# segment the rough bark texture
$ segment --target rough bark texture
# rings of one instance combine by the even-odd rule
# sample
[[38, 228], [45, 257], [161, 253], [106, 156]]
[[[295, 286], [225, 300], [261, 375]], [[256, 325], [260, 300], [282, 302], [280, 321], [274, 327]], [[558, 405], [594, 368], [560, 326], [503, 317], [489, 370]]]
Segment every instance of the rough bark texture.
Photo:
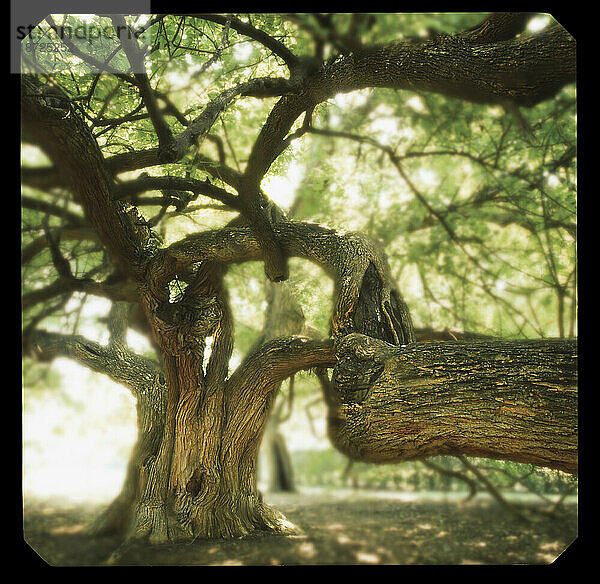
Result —
[[[119, 271], [118, 284], [76, 279], [67, 268], [53, 285], [28, 297], [26, 307], [77, 289], [132, 303], [160, 357], [160, 365], [131, 354], [125, 345], [126, 315], [110, 318], [111, 341], [106, 347], [79, 337], [31, 331], [24, 340], [39, 359], [65, 354], [128, 385], [137, 399], [139, 434], [122, 492], [95, 525], [96, 531], [123, 530], [128, 539], [160, 543], [206, 537], [236, 537], [258, 530], [286, 531], [291, 527], [279, 513], [264, 504], [256, 488], [255, 469], [258, 450], [280, 382], [301, 369], [316, 369], [326, 381], [333, 443], [350, 456], [364, 460], [389, 461], [455, 452], [528, 461], [573, 471], [576, 467], [576, 400], [573, 344], [414, 344], [415, 336], [407, 307], [393, 281], [383, 249], [360, 233], [342, 233], [307, 223], [275, 220], [259, 185], [274, 160], [291, 142], [290, 130], [303, 112], [308, 125], [313, 106], [340, 93], [368, 87], [427, 90], [480, 102], [534, 105], [575, 78], [574, 40], [558, 25], [538, 35], [513, 36], [524, 27], [522, 17], [494, 17], [462, 35], [442, 35], [424, 42], [400, 41], [372, 47], [361, 47], [301, 72], [300, 61], [273, 38], [267, 44], [290, 66], [290, 80], [254, 79], [215, 96], [181, 134], [173, 136], [158, 111], [148, 78], [136, 74], [136, 84], [157, 134], [158, 147], [105, 159], [90, 130], [66, 96], [28, 75], [22, 79], [23, 137], [41, 147], [55, 166], [48, 172], [28, 173], [33, 184], [66, 188], [82, 208], [86, 219], [76, 226], [92, 230]], [[252, 147], [243, 174], [216, 164], [206, 170], [235, 188], [237, 196], [198, 180], [183, 187], [207, 194], [242, 213], [238, 225], [196, 234], [162, 248], [136, 208], [118, 199], [148, 187], [141, 181], [116, 187], [117, 173], [177, 161], [207, 135], [217, 116], [239, 96], [280, 96]], [[331, 322], [332, 342], [289, 336], [263, 339], [232, 374], [227, 371], [233, 344], [233, 324], [223, 277], [228, 263], [262, 261], [270, 280], [286, 279], [288, 256], [304, 257], [322, 267], [335, 283]], [[44, 230], [57, 269], [65, 263], [59, 252], [59, 238]], [[176, 278], [189, 284], [180, 297], [171, 299], [168, 284]], [[235, 18], [227, 22], [259, 40], [265, 36]], [[328, 383], [324, 370], [334, 367], [333, 384]], [[213, 339], [206, 363], [208, 339]]]
[[[320, 266], [334, 279], [335, 287], [331, 323], [333, 336], [338, 336], [354, 332], [363, 332], [395, 344], [406, 344], [414, 341], [414, 332], [407, 307], [391, 276], [385, 253], [375, 242], [358, 232], [343, 233], [314, 224], [289, 221], [275, 224], [273, 230], [286, 256], [306, 258]], [[160, 261], [172, 273], [191, 263], [213, 256], [224, 263], [258, 260], [263, 257], [263, 251], [258, 240], [250, 228], [231, 228], [191, 235], [168, 247]]]
[[485, 341], [437, 341], [405, 347], [393, 346], [363, 335], [353, 334], [342, 338], [336, 345], [337, 362], [328, 389], [330, 436], [335, 446], [353, 459], [375, 462], [394, 462], [443, 454], [462, 454], [531, 463], [573, 473], [577, 471], [578, 424], [577, 401], [577, 344], [575, 340]]
[[24, 137], [40, 146], [53, 162], [61, 178], [62, 184], [72, 192], [76, 201], [83, 207], [86, 218], [111, 256], [125, 274], [131, 274], [143, 259], [143, 248], [146, 242], [136, 228], [138, 223], [130, 217], [133, 210], [122, 203], [111, 201], [112, 178], [106, 167], [103, 156], [97, 143], [93, 138], [88, 128], [66, 99], [63, 106], [59, 109], [48, 105], [46, 95], [50, 88], [31, 76], [25, 74], [22, 78], [22, 124]]
[[396, 89], [421, 89], [482, 103], [496, 103], [511, 99], [517, 105], [532, 106], [552, 96], [562, 87], [575, 79], [575, 39], [558, 23], [539, 34], [526, 34], [513, 38], [480, 42], [481, 38], [467, 34], [449, 35], [436, 35], [433, 39], [423, 42], [398, 41], [384, 45], [360, 49], [331, 66], [324, 74], [320, 84], [314, 88], [315, 100], [331, 86], [338, 91], [348, 91], [366, 87], [386, 87]]

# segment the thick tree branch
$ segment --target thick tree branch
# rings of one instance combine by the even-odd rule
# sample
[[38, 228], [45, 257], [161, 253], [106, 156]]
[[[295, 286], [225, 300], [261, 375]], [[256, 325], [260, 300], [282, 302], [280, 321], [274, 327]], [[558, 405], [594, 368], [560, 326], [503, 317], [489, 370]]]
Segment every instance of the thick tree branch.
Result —
[[278, 386], [282, 381], [301, 370], [319, 367], [332, 367], [335, 363], [335, 357], [331, 341], [316, 341], [303, 337], [280, 337], [264, 343], [255, 351], [247, 356], [244, 360], [232, 374], [228, 381], [228, 386], [232, 392], [246, 403], [260, 403], [260, 398], [266, 396], [274, 386]]
[[366, 47], [336, 61], [321, 71], [310, 88], [314, 99], [320, 101], [335, 92], [345, 92], [368, 87], [386, 87], [394, 89], [420, 89], [482, 103], [501, 103], [509, 100], [517, 105], [532, 106], [553, 96], [563, 86], [575, 80], [576, 42], [564, 28], [556, 24], [535, 34], [526, 34], [500, 42], [478, 44], [467, 41], [459, 35], [444, 35], [423, 43], [393, 42], [385, 45]]
[[276, 104], [255, 143], [246, 174], [250, 175], [255, 182], [261, 180], [298, 116], [309, 108], [338, 94], [371, 87], [424, 90], [482, 103], [500, 103], [511, 101], [517, 105], [532, 106], [552, 96], [563, 86], [575, 80], [575, 41], [564, 28], [556, 24], [536, 34], [527, 34], [515, 39], [513, 30], [524, 25], [525, 18], [518, 15], [508, 18], [491, 16], [474, 35], [476, 39], [491, 39], [495, 33], [503, 42], [471, 42], [460, 35], [444, 35], [422, 43], [399, 41], [377, 46], [364, 47], [323, 66], [307, 78], [301, 93], [283, 98]]
[[76, 200], [83, 208], [88, 222], [97, 233], [100, 240], [124, 273], [133, 273], [139, 268], [140, 250], [143, 244], [132, 227], [131, 220], [126, 214], [122, 204], [113, 202], [110, 196], [112, 181], [97, 143], [91, 135], [89, 129], [72, 109], [58, 110], [49, 106], [44, 96], [47, 88], [32, 76], [23, 75], [21, 80], [22, 86], [22, 117], [24, 133], [41, 147], [54, 163], [66, 187], [72, 191]]
[[544, 466], [570, 472], [577, 472], [578, 435], [577, 367], [577, 341], [573, 339], [552, 339], [513, 341], [497, 340], [434, 342], [403, 348], [391, 346], [369, 337], [353, 334], [340, 338], [336, 343], [337, 361], [330, 390], [333, 394], [334, 411], [330, 413], [330, 436], [335, 446], [352, 458], [375, 462], [392, 462], [445, 454], [498, 458]]
[[31, 331], [26, 350], [30, 351], [33, 357], [42, 361], [48, 361], [61, 356], [68, 357], [92, 370], [106, 375], [115, 381], [124, 385], [130, 389], [134, 395], [147, 391], [158, 383], [165, 384], [160, 367], [152, 361], [126, 350], [123, 345], [114, 345], [104, 346], [79, 335], [67, 335], [39, 330]]
[[[408, 310], [392, 279], [384, 252], [377, 244], [361, 234], [354, 232], [343, 234], [314, 224], [285, 221], [274, 225], [273, 229], [279, 243], [286, 256], [303, 257], [319, 265], [335, 280], [334, 304], [332, 318], [332, 333], [336, 336], [359, 330], [395, 344], [405, 344], [413, 342], [414, 334]], [[156, 270], [166, 282], [191, 263], [211, 259], [226, 264], [262, 260], [265, 254], [260, 242], [251, 229], [236, 227], [190, 235], [167, 248], [154, 259], [160, 266]]]

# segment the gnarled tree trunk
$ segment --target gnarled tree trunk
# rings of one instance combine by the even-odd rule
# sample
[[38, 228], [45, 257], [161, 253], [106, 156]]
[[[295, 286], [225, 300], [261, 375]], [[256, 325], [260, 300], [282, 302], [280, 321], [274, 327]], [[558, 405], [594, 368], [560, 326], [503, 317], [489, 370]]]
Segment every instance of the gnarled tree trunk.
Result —
[[[193, 185], [242, 213], [242, 224], [191, 235], [171, 245], [160, 248], [136, 208], [120, 201], [117, 173], [178, 160], [207, 133], [220, 112], [237, 96], [264, 95], [264, 80], [252, 80], [223, 92], [178, 136], [172, 136], [154, 105], [148, 79], [138, 75], [134, 79], [158, 137], [158, 147], [105, 159], [89, 128], [69, 99], [47, 99], [50, 88], [33, 77], [23, 76], [23, 137], [39, 145], [55, 165], [48, 177], [69, 191], [85, 213], [85, 220], [119, 271], [120, 285], [78, 280], [62, 262], [57, 290], [92, 289], [111, 298], [134, 303], [161, 359], [159, 365], [132, 357], [116, 333], [106, 348], [79, 338], [35, 332], [27, 340], [37, 354], [67, 353], [127, 384], [137, 397], [140, 434], [121, 494], [98, 523], [98, 530], [123, 529], [127, 540], [162, 542], [245, 535], [255, 530], [286, 531], [291, 527], [282, 515], [264, 504], [256, 487], [255, 466], [265, 425], [281, 382], [301, 369], [316, 368], [327, 386], [332, 443], [353, 458], [383, 463], [444, 453], [474, 454], [543, 464], [573, 472], [576, 468], [575, 345], [570, 342], [417, 344], [407, 307], [394, 283], [383, 251], [362, 234], [338, 232], [308, 223], [268, 220], [259, 186], [271, 164], [291, 141], [290, 130], [304, 112], [306, 129], [313, 107], [339, 93], [369, 87], [426, 90], [486, 103], [532, 105], [546, 99], [575, 78], [574, 40], [557, 24], [540, 35], [516, 35], [525, 24], [514, 16], [494, 16], [472, 31], [416, 43], [401, 41], [357, 49], [311, 69], [299, 80], [276, 83], [279, 98], [252, 147], [244, 173], [221, 175], [239, 193], [235, 196], [202, 181]], [[330, 341], [284, 336], [262, 342], [230, 376], [228, 366], [232, 348], [232, 321], [223, 281], [224, 265], [261, 260], [271, 281], [287, 278], [287, 257], [303, 257], [321, 266], [335, 282]], [[189, 284], [179, 299], [169, 298], [169, 283], [176, 278]], [[56, 267], [61, 263], [56, 244], [49, 243]], [[205, 364], [207, 338], [212, 338], [210, 357]], [[322, 372], [334, 368], [331, 384]]]

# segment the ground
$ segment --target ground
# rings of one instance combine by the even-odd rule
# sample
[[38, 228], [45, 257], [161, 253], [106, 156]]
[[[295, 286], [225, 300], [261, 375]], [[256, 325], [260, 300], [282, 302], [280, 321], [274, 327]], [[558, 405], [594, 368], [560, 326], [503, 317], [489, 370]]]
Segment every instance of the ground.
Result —
[[[569, 557], [562, 553], [577, 539], [577, 504], [575, 500], [564, 505], [561, 514], [549, 517], [537, 512], [541, 507], [538, 501], [525, 498], [520, 501], [528, 511], [529, 521], [520, 520], [484, 494], [465, 502], [464, 495], [420, 495], [396, 492], [355, 490], [265, 495], [265, 500], [283, 512], [302, 532], [292, 536], [258, 536], [229, 541], [197, 541], [184, 545], [133, 547], [124, 553], [118, 563], [131, 566], [200, 565], [265, 565], [444, 564], [546, 564]], [[114, 537], [91, 537], [85, 534], [84, 527], [101, 508], [57, 501], [25, 499], [23, 527], [25, 540], [37, 554], [31, 554], [32, 561], [39, 556], [51, 566], [89, 566], [102, 565], [119, 543]]]

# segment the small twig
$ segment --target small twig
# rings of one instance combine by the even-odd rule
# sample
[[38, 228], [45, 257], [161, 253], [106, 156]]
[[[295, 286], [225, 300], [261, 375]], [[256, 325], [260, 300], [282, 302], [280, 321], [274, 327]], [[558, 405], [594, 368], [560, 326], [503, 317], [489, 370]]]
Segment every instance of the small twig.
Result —
[[498, 490], [480, 470], [462, 455], [458, 455], [457, 457], [465, 467], [473, 473], [476, 477], [485, 487], [492, 497], [502, 505], [506, 509], [515, 515], [515, 516], [524, 521], [529, 521], [529, 519], [523, 515], [522, 510], [507, 501]]
[[425, 459], [420, 461], [425, 466], [432, 469], [441, 474], [455, 478], [459, 479], [468, 485], [469, 489], [469, 493], [466, 499], [467, 501], [471, 499], [477, 492], [478, 488], [477, 483], [464, 474], [459, 471], [444, 468], [429, 460]]
[[61, 278], [68, 279], [74, 279], [69, 262], [63, 256], [60, 251], [58, 241], [51, 232], [49, 226], [48, 215], [46, 214], [42, 221], [42, 225], [48, 244], [50, 251], [53, 264]]

